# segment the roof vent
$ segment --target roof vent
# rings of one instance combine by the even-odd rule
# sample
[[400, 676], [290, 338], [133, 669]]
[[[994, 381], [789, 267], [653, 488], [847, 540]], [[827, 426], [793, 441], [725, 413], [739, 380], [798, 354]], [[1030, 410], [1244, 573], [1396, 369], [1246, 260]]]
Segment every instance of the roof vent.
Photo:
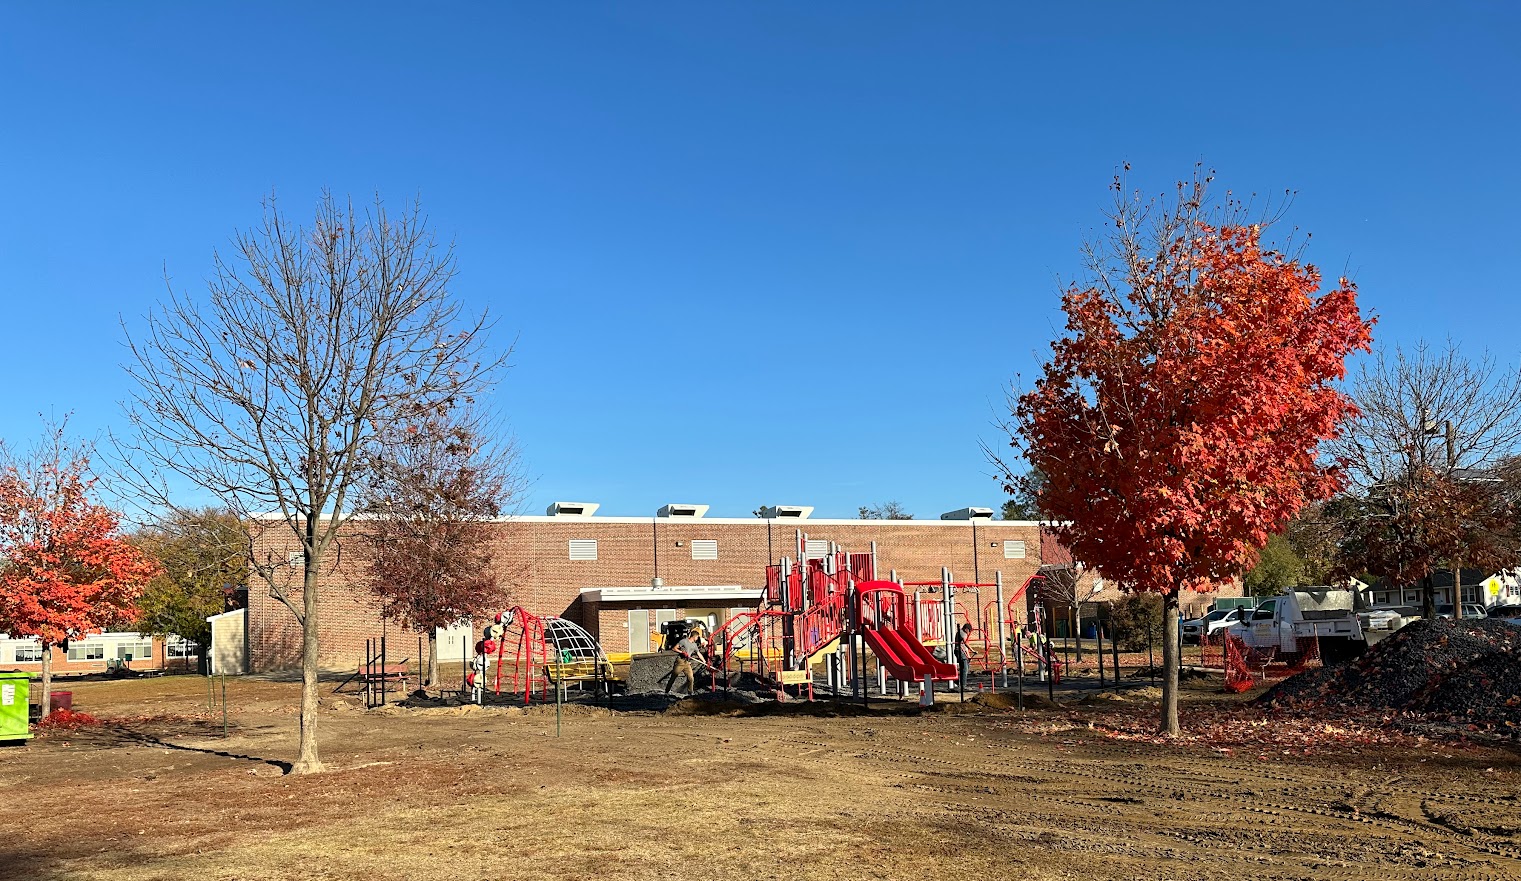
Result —
[[761, 517], [769, 519], [807, 519], [814, 510], [813, 506], [774, 505], [761, 508]]
[[978, 507], [968, 507], [944, 513], [940, 516], [940, 520], [969, 520], [992, 519], [994, 511], [990, 508]]
[[673, 518], [702, 518], [709, 509], [709, 505], [693, 504], [673, 504], [663, 505], [657, 512], [657, 516]]
[[550, 504], [546, 510], [546, 515], [554, 517], [592, 516], [601, 505], [597, 503], [574, 502], [558, 501]]

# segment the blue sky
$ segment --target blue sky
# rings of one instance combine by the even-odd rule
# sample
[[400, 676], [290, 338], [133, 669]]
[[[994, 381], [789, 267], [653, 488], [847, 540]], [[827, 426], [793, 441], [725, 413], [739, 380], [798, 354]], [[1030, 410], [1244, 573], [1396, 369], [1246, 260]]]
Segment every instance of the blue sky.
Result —
[[815, 504], [818, 516], [853, 516], [857, 506], [895, 499], [920, 517], [1002, 500], [978, 442], [999, 442], [992, 424], [1008, 383], [1035, 373], [1058, 320], [1058, 285], [1078, 272], [1080, 243], [1097, 225], [1111, 174], [1128, 160], [1135, 185], [1158, 192], [1202, 159], [1236, 192], [1298, 190], [1288, 222], [1314, 233], [1308, 257], [1332, 276], [1347, 270], [1358, 282], [1383, 344], [1450, 337], [1515, 363], [1521, 214], [1521, 17], [1514, 4], [1059, 4], [533, 4], [102, 4], [11, 4], [0, 12], [0, 293], [5, 305], [0, 436], [21, 443], [37, 433], [36, 412], [69, 412], [85, 434], [122, 428], [122, 333], [163, 295], [162, 272], [192, 294], [203, 289], [212, 250], [258, 219], [260, 199], [273, 190], [290, 213], [305, 217], [320, 191], [422, 199], [439, 232], [458, 240], [458, 296], [497, 315], [501, 344], [518, 339], [513, 368], [493, 398], [519, 436], [534, 484], [525, 509], [536, 514], [553, 499], [602, 501], [604, 514], [647, 515], [666, 502], [711, 503], [711, 516], [745, 516], [759, 504]]

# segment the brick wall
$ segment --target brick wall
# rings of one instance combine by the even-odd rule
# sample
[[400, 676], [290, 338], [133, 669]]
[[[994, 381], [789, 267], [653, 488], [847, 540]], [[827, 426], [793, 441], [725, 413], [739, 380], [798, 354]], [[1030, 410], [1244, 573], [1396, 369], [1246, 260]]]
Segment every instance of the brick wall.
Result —
[[[612, 605], [600, 610], [583, 608], [579, 598], [582, 588], [644, 586], [658, 575], [668, 586], [719, 585], [763, 586], [765, 565], [784, 556], [796, 557], [797, 530], [803, 530], [809, 539], [833, 541], [846, 551], [865, 552], [876, 541], [880, 577], [894, 571], [904, 581], [939, 581], [942, 567], [950, 567], [954, 580], [992, 582], [1001, 573], [1007, 597], [1039, 569], [1042, 552], [1041, 529], [1034, 523], [1011, 521], [911, 521], [590, 517], [523, 517], [496, 523], [497, 566], [510, 591], [511, 602], [539, 615], [558, 615], [577, 622], [602, 640], [605, 651], [627, 651], [627, 605]], [[363, 583], [357, 522], [320, 579], [321, 664], [327, 669], [353, 669], [362, 659], [366, 639], [387, 634], [392, 659], [415, 655], [417, 634], [383, 622]], [[249, 591], [249, 658], [254, 673], [299, 666], [300, 632], [291, 613], [256, 582]], [[297, 547], [293, 536], [272, 528], [260, 541], [260, 557], [282, 560]], [[597, 560], [570, 560], [569, 541], [596, 539]], [[292, 600], [300, 604], [300, 566], [282, 567], [282, 579]], [[693, 540], [717, 541], [717, 560], [693, 560]], [[1005, 559], [1005, 541], [1024, 541], [1024, 559]], [[984, 607], [993, 601], [990, 589], [976, 598]], [[1094, 598], [1103, 601], [1116, 594], [1111, 587]]]
[[[904, 580], [938, 580], [941, 566], [950, 566], [958, 580], [972, 581], [975, 573], [988, 582], [1001, 570], [1006, 582], [1021, 583], [1039, 567], [1039, 530], [1032, 524], [1000, 522], [972, 524], [968, 521], [778, 521], [758, 519], [578, 518], [523, 517], [497, 524], [497, 564], [510, 589], [511, 601], [539, 615], [561, 615], [599, 633], [609, 651], [627, 650], [627, 634], [625, 609], [589, 616], [578, 599], [582, 588], [644, 585], [657, 575], [669, 585], [763, 585], [765, 567], [772, 559], [796, 555], [796, 531], [802, 527], [810, 538], [832, 541], [851, 551], [865, 551], [877, 540], [881, 573], [895, 569]], [[364, 587], [356, 524], [320, 577], [321, 664], [327, 669], [351, 669], [362, 659], [366, 638], [378, 638], [383, 631], [378, 609]], [[299, 665], [300, 633], [292, 614], [256, 582], [249, 591], [249, 659], [254, 672], [289, 669]], [[259, 558], [283, 561], [297, 546], [294, 537], [273, 527], [260, 538]], [[388, 647], [393, 658], [415, 654], [416, 634], [387, 623]], [[300, 603], [300, 564], [279, 567], [280, 582], [293, 601]], [[596, 561], [569, 560], [569, 541], [594, 538], [598, 543]], [[1004, 560], [1002, 548], [991, 546], [1006, 539], [1026, 541], [1026, 559]], [[692, 540], [712, 540], [718, 543], [717, 560], [693, 560]]]

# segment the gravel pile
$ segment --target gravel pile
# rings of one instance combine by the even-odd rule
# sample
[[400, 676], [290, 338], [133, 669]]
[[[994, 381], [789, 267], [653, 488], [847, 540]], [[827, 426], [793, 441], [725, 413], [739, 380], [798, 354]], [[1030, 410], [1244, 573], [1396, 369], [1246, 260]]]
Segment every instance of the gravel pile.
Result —
[[1491, 619], [1454, 621], [1416, 621], [1373, 646], [1360, 658], [1293, 676], [1264, 694], [1257, 702], [1270, 707], [1342, 709], [1356, 711], [1411, 713], [1451, 722], [1521, 733], [1521, 628]]

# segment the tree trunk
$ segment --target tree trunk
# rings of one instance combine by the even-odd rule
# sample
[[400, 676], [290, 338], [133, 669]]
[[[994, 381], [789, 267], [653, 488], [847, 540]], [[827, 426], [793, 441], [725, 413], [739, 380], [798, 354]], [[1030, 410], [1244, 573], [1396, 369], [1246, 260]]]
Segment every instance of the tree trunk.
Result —
[[1076, 657], [1078, 664], [1082, 664], [1083, 656], [1082, 635], [1080, 607], [1075, 604], [1072, 608], [1071, 618], [1073, 630], [1077, 639], [1076, 646]]
[[1179, 610], [1178, 595], [1174, 592], [1164, 596], [1163, 660], [1164, 672], [1162, 683], [1162, 708], [1161, 733], [1166, 736], [1175, 737], [1181, 733], [1178, 710], [1179, 672], [1180, 668], [1179, 635]]
[[51, 696], [51, 684], [52, 673], [51, 669], [52, 645], [43, 643], [41, 661], [42, 665], [41, 680], [41, 718], [45, 718], [50, 714]]
[[1422, 581], [1422, 614], [1428, 621], [1436, 619], [1434, 583], [1432, 576], [1428, 574]]
[[428, 631], [428, 650], [425, 687], [438, 687], [438, 659], [437, 628], [431, 626]]
[[318, 603], [316, 562], [308, 552], [304, 579], [302, 635], [303, 641], [302, 668], [302, 687], [298, 755], [291, 769], [292, 774], [316, 773], [324, 770], [318, 755], [317, 733], [319, 641], [318, 636]]

